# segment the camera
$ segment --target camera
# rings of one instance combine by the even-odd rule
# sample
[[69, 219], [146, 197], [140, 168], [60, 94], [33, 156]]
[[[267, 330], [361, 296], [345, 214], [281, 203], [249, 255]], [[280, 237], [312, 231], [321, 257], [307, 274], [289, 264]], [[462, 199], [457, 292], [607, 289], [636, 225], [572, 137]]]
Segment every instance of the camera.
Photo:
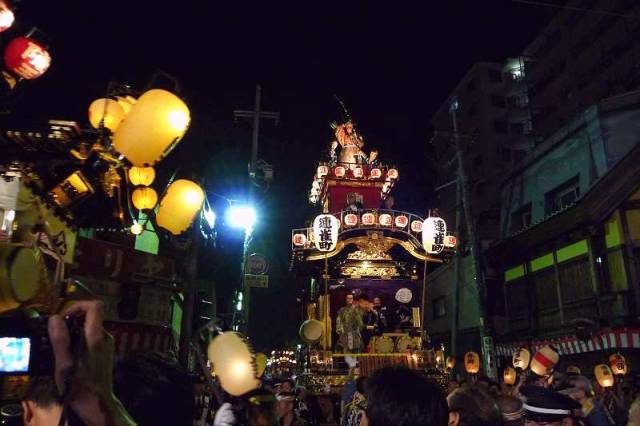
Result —
[[[21, 316], [0, 317], [0, 375], [54, 376], [55, 362], [52, 346], [48, 334], [48, 316], [43, 316], [32, 318]], [[77, 354], [81, 344], [82, 329], [78, 319], [74, 317], [65, 317], [65, 322], [70, 332], [70, 350], [72, 354]]]

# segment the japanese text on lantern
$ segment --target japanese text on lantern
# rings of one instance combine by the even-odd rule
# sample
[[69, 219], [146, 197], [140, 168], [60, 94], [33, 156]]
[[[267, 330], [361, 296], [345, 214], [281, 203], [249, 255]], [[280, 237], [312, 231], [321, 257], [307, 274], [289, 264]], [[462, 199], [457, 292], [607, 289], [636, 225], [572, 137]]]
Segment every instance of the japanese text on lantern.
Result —
[[314, 235], [314, 240], [319, 251], [330, 251], [334, 249], [337, 243], [338, 230], [339, 226], [338, 219], [331, 215], [326, 214], [324, 215], [320, 215], [315, 218], [313, 227]]

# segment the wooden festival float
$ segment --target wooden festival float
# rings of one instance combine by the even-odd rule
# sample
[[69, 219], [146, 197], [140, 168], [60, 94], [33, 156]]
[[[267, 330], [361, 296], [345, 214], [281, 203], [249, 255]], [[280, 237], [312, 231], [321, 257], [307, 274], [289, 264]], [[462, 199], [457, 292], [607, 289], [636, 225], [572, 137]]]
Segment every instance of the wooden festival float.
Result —
[[[425, 323], [426, 273], [429, 263], [443, 263], [450, 259], [455, 250], [456, 237], [447, 232], [444, 220], [438, 217], [423, 218], [415, 214], [393, 209], [392, 191], [399, 178], [397, 167], [378, 162], [376, 150], [366, 156], [362, 150], [364, 142], [349, 120], [342, 125], [332, 124], [336, 139], [327, 160], [318, 164], [313, 177], [309, 200], [319, 211], [311, 226], [292, 230], [292, 270], [306, 285], [308, 319], [300, 326], [300, 336], [307, 344], [305, 373], [298, 379], [314, 393], [329, 393], [329, 387], [341, 387], [349, 375], [349, 368], [357, 364], [358, 374], [367, 376], [380, 367], [391, 365], [402, 365], [423, 371], [444, 372], [444, 361], [430, 344]], [[353, 311], [340, 311], [351, 294], [363, 323], [352, 326]]]

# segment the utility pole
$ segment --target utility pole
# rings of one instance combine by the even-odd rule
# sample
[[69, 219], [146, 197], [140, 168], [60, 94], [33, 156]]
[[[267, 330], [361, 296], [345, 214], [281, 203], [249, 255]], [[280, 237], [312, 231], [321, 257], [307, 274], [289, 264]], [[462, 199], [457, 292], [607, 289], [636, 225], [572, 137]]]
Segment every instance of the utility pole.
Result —
[[[480, 342], [483, 362], [482, 364], [488, 377], [496, 377], [495, 361], [493, 350], [493, 341], [492, 337], [487, 335], [485, 320], [485, 298], [484, 275], [481, 268], [480, 261], [480, 248], [477, 240], [471, 206], [470, 197], [468, 192], [466, 171], [465, 173], [463, 150], [461, 146], [457, 118], [457, 112], [459, 108], [459, 104], [457, 98], [453, 98], [450, 103], [449, 110], [452, 124], [458, 170], [457, 172], [458, 188], [458, 197], [461, 198], [465, 221], [465, 226], [472, 259], [472, 264], [473, 286], [476, 291], [479, 317], [479, 328]], [[460, 259], [456, 259], [457, 270], [457, 274], [455, 278], [458, 282], [460, 266]], [[458, 290], [458, 284], [456, 281], [456, 290]], [[459, 253], [458, 258], [463, 254]], [[453, 315], [457, 316], [456, 311]], [[456, 219], [459, 213], [457, 211]]]
[[[262, 119], [271, 119], [277, 123], [281, 115], [277, 112], [261, 111], [261, 86], [256, 84], [254, 106], [254, 110], [233, 110], [235, 120], [239, 118], [247, 118], [252, 119], [252, 134], [251, 155], [249, 167], [250, 187], [250, 204], [253, 205], [254, 198], [254, 185], [252, 184], [256, 178], [258, 156], [260, 121]], [[246, 286], [245, 276], [248, 251], [251, 239], [251, 229], [245, 229], [243, 245], [243, 256], [241, 264], [241, 287], [243, 290], [242, 294], [244, 295], [243, 304], [243, 324], [244, 330], [248, 335], [249, 325], [250, 295], [250, 288]]]

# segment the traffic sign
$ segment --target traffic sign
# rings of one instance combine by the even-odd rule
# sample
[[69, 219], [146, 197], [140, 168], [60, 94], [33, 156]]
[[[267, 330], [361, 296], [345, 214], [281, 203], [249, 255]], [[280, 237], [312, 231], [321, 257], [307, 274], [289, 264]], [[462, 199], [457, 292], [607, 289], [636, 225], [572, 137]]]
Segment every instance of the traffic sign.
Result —
[[249, 274], [259, 275], [267, 273], [268, 268], [268, 263], [266, 259], [263, 255], [256, 253], [252, 253], [247, 259], [246, 272]]
[[245, 274], [245, 287], [262, 288], [268, 288], [268, 275]]

